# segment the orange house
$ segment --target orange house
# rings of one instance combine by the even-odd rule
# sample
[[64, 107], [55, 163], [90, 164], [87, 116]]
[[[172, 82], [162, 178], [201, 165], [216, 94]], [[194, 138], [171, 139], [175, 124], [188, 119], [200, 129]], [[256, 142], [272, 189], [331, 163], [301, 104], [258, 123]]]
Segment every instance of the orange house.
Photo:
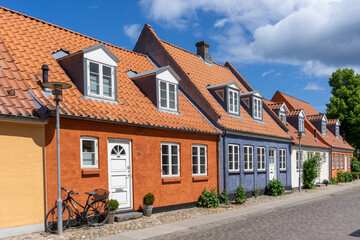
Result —
[[272, 101], [277, 102], [285, 102], [289, 109], [290, 110], [299, 109], [303, 109], [306, 115], [305, 123], [309, 129], [318, 131], [317, 138], [331, 148], [329, 153], [330, 159], [329, 164], [330, 174], [329, 172], [330, 179], [337, 176], [338, 172], [351, 172], [351, 160], [353, 156], [354, 149], [340, 134], [340, 121], [337, 119], [327, 119], [325, 114], [322, 114], [316, 111], [312, 105], [308, 103], [278, 91], [273, 95]]
[[57, 147], [55, 125], [55, 104], [50, 90], [42, 87], [42, 83], [48, 81], [65, 82], [71, 84], [71, 88], [63, 91], [63, 100], [60, 104], [60, 133], [61, 183], [63, 187], [79, 192], [81, 196], [74, 196], [83, 203], [87, 196], [84, 192], [99, 188], [108, 189], [112, 198], [120, 202], [119, 210], [139, 209], [142, 205], [142, 197], [150, 191], [155, 195], [154, 208], [177, 205], [192, 204], [196, 201], [204, 188], [216, 188], [218, 184], [218, 143], [219, 133], [184, 95], [178, 86], [181, 79], [169, 66], [158, 68], [144, 55], [132, 52], [48, 23], [4, 8], [0, 8], [0, 35], [13, 58], [16, 65], [24, 77], [24, 81], [41, 117], [49, 121], [45, 126], [46, 211], [54, 205], [57, 198]]

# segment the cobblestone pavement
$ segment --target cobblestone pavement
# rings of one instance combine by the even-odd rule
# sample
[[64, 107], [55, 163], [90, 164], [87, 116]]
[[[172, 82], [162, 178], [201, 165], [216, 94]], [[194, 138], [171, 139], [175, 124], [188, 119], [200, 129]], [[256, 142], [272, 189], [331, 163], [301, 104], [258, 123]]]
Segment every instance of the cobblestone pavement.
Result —
[[359, 239], [360, 235], [360, 192], [359, 187], [341, 192], [329, 195], [325, 198], [300, 205], [292, 207], [284, 207], [251, 216], [243, 217], [235, 219], [228, 219], [224, 221], [197, 227], [156, 237], [156, 239], [241, 239], [289, 239], [293, 240], [302, 239], [311, 239], [328, 240], [337, 239], [341, 240], [346, 239]]
[[260, 196], [256, 198], [247, 199], [245, 204], [237, 205], [239, 204], [223, 205], [216, 209], [195, 208], [185, 209], [162, 213], [153, 214], [151, 217], [143, 217], [139, 219], [123, 222], [111, 224], [107, 224], [99, 228], [87, 227], [88, 226], [80, 227], [75, 227], [65, 230], [63, 235], [60, 237], [55, 234], [51, 234], [43, 232], [36, 233], [18, 236], [16, 237], [8, 238], [8, 240], [20, 240], [25, 239], [29, 240], [38, 239], [42, 240], [49, 239], [55, 240], [62, 239], [101, 239], [102, 237], [126, 232], [164, 224], [177, 222], [182, 220], [194, 218], [215, 213], [230, 211], [236, 209], [246, 208], [268, 202], [276, 202], [277, 200], [297, 197], [311, 193], [333, 189], [340, 189], [344, 186], [355, 185], [353, 186], [360, 185], [360, 180], [350, 183], [336, 185], [329, 185], [328, 187], [313, 189], [315, 190], [296, 191], [292, 194], [288, 195], [275, 197], [265, 196]]

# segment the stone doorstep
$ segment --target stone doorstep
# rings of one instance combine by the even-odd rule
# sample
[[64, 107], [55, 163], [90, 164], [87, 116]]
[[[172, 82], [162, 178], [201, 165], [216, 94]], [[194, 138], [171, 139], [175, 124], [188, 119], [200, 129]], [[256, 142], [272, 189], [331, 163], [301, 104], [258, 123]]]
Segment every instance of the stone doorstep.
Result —
[[135, 219], [141, 218], [143, 215], [143, 213], [142, 212], [130, 211], [131, 212], [117, 213], [115, 215], [115, 220], [113, 221], [117, 222], [121, 222], [130, 220]]
[[283, 194], [284, 195], [288, 195], [293, 193], [293, 190], [285, 190]]

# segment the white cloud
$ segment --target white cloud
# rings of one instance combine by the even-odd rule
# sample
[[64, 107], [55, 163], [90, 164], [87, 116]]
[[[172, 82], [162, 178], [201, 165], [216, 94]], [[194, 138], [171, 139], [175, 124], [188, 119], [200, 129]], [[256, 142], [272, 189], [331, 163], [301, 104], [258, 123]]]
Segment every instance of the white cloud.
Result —
[[325, 88], [321, 86], [320, 87], [317, 83], [311, 82], [313, 83], [309, 83], [305, 86], [304, 90], [317, 91], [321, 91], [325, 90]]
[[140, 34], [141, 30], [141, 26], [138, 24], [134, 24], [130, 25], [125, 25], [123, 28], [124, 32], [132, 41], [136, 41]]
[[360, 29], [357, 25], [360, 21], [360, 0], [286, 0], [244, 0], [240, 1], [234, 0], [199, 0], [195, 1], [189, 0], [140, 0], [140, 6], [147, 11], [149, 18], [166, 26], [181, 28], [191, 27], [194, 22], [202, 20], [197, 18], [197, 12], [205, 12], [214, 14], [213, 29], [206, 31], [209, 37], [214, 40], [216, 44], [212, 45], [212, 55], [216, 61], [229, 60], [236, 63], [250, 63], [257, 62], [280, 63], [297, 66], [307, 74], [319, 76], [329, 76], [334, 69], [346, 67], [352, 67], [360, 69], [360, 62], [357, 58], [360, 54]]
[[272, 69], [268, 71], [263, 73], [262, 76], [262, 77], [266, 77], [265, 76], [270, 74], [274, 72], [274, 69]]

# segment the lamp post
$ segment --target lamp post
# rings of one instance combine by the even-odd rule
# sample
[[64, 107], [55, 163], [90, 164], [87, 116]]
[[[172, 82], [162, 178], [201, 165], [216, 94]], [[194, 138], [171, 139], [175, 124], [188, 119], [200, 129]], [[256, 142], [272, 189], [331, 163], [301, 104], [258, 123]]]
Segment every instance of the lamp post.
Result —
[[299, 172], [299, 191], [301, 191], [301, 155], [302, 157], [301, 150], [301, 140], [303, 132], [299, 131], [298, 133], [297, 131], [299, 142], [299, 156], [298, 160]]
[[60, 167], [60, 128], [59, 123], [60, 125], [59, 112], [59, 102], [63, 100], [62, 97], [62, 89], [66, 89], [71, 88], [71, 85], [67, 83], [59, 82], [47, 82], [42, 84], [42, 86], [46, 88], [53, 89], [52, 92], [54, 99], [53, 99], [56, 103], [56, 124], [57, 146], [57, 186], [58, 190], [57, 209], [57, 231], [58, 235], [62, 235], [62, 209], [61, 188]]

